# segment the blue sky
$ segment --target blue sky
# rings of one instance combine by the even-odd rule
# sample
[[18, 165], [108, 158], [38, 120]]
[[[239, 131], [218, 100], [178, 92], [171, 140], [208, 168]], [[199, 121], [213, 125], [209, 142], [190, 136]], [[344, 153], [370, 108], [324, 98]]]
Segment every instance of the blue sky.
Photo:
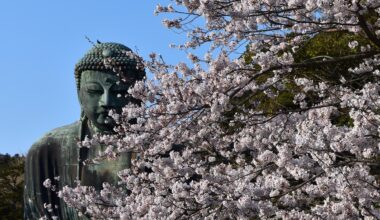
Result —
[[30, 146], [45, 133], [54, 128], [76, 121], [79, 117], [80, 108], [77, 99], [73, 70], [75, 64], [92, 45], [85, 39], [85, 35], [94, 41], [99, 40], [103, 42], [117, 42], [125, 44], [134, 50], [138, 49], [139, 54], [146, 58], [151, 51], [161, 53], [168, 63], [175, 63], [186, 58], [185, 52], [169, 48], [168, 44], [181, 42], [185, 41], [185, 34], [179, 34], [167, 29], [160, 23], [164, 16], [154, 16], [153, 12], [156, 4], [160, 2], [163, 6], [167, 1], [137, 0], [115, 0], [111, 1], [69, 0], [62, 1], [40, 0], [27, 1], [13, 0], [0, 2], [0, 64], [1, 68], [0, 113], [2, 117], [0, 125], [0, 153], [18, 154], [26, 154]]

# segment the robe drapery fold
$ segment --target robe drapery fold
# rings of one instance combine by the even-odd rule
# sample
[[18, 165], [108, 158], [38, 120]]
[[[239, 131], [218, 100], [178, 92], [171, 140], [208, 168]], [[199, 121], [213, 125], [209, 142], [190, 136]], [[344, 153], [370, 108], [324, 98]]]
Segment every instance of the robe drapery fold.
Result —
[[[90, 164], [83, 165], [83, 161], [97, 157], [99, 152], [105, 150], [106, 146], [96, 145], [89, 148], [83, 147], [78, 147], [78, 142], [84, 139], [85, 135], [91, 138], [91, 130], [88, 125], [87, 120], [82, 120], [69, 125], [55, 129], [44, 136], [31, 147], [26, 157], [25, 176], [24, 209], [24, 219], [31, 220], [39, 219], [45, 216], [50, 220], [54, 215], [63, 220], [76, 220], [89, 219], [85, 216], [79, 217], [76, 210], [67, 206], [63, 200], [57, 196], [57, 192], [64, 186], [75, 187], [78, 179], [83, 186], [93, 186], [97, 190], [101, 190], [104, 182], [116, 185], [119, 180], [117, 172], [131, 166], [131, 153], [123, 153], [115, 160], [108, 161], [106, 160], [98, 164]], [[50, 179], [52, 184], [56, 187], [55, 191], [46, 188], [43, 183], [46, 179]], [[50, 211], [46, 206], [51, 205]]]
[[[80, 149], [77, 144], [79, 140], [78, 136], [81, 125], [80, 121], [75, 123], [62, 127], [56, 129], [48, 133], [33, 145], [30, 149], [26, 157], [25, 172], [24, 212], [24, 219], [35, 220], [46, 216], [49, 220], [54, 216], [64, 220], [68, 219], [72, 220], [87, 219], [84, 217], [79, 217], [74, 209], [66, 205], [57, 195], [57, 191], [66, 185], [74, 187], [75, 181], [78, 177], [78, 169], [79, 165], [78, 158], [78, 154]], [[55, 192], [45, 187], [42, 183], [47, 179], [52, 180], [52, 185], [56, 185], [57, 189]], [[49, 213], [47, 205], [52, 205]], [[60, 181], [55, 180], [58, 176]]]

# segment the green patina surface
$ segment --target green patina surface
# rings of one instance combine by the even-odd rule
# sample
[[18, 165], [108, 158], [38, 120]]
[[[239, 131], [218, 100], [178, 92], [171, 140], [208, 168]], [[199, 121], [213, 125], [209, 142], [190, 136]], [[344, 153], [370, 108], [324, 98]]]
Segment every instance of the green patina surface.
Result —
[[[118, 180], [117, 171], [129, 167], [131, 158], [130, 152], [120, 156], [117, 160], [105, 161], [99, 164], [90, 164], [84, 165], [83, 161], [95, 158], [99, 151], [105, 150], [105, 146], [99, 145], [79, 148], [77, 143], [87, 137], [91, 138], [94, 133], [112, 133], [115, 124], [108, 114], [109, 110], [113, 109], [120, 113], [123, 106], [130, 102], [138, 102], [126, 96], [128, 88], [136, 81], [143, 78], [145, 74], [143, 70], [136, 70], [137, 61], [126, 53], [131, 50], [123, 45], [114, 43], [102, 43], [94, 46], [76, 65], [75, 73], [78, 89], [78, 95], [82, 111], [80, 120], [71, 124], [53, 130], [45, 135], [31, 147], [26, 158], [25, 170], [24, 219], [38, 219], [44, 216], [50, 218], [55, 215], [61, 219], [75, 220], [80, 219], [88, 219], [84, 216], [79, 217], [74, 209], [69, 207], [58, 197], [57, 193], [45, 188], [42, 183], [49, 178], [59, 189], [66, 185], [74, 187], [77, 179], [81, 181], [81, 185], [88, 185], [100, 190], [104, 181], [115, 185]], [[52, 204], [53, 212], [48, 212], [43, 204]], [[111, 65], [104, 65], [104, 59], [110, 59]], [[59, 176], [59, 181], [54, 178]], [[120, 71], [114, 72], [115, 68]]]

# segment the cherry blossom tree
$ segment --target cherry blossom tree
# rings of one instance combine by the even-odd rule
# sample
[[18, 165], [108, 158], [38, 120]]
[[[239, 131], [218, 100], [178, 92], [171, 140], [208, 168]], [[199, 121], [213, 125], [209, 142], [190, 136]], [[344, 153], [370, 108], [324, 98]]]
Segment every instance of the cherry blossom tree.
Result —
[[[182, 45], [173, 45], [188, 52], [206, 46], [208, 50], [203, 57], [188, 53], [191, 65], [185, 62], [172, 65], [165, 63], [161, 57], [153, 53], [142, 64], [154, 76], [152, 80], [139, 81], [129, 91], [130, 95], [142, 101], [141, 105], [131, 104], [125, 107], [121, 116], [110, 112], [118, 123], [116, 134], [95, 137], [81, 144], [86, 148], [95, 142], [110, 146], [98, 157], [113, 159], [121, 152], [132, 151], [137, 155], [130, 169], [120, 171], [120, 185], [114, 186], [104, 183], [103, 190], [99, 192], [88, 186], [65, 187], [58, 193], [66, 202], [94, 219], [293, 219], [380, 219], [380, 144], [380, 86], [378, 82], [380, 59], [380, 2], [375, 0], [175, 0], [171, 6], [157, 6], [156, 13], [171, 13], [176, 18], [162, 21], [168, 28], [184, 30], [188, 35], [188, 41]], [[306, 54], [305, 49], [310, 41], [330, 32], [350, 40], [340, 46], [347, 52], [343, 54]], [[331, 40], [317, 47], [338, 49]]]

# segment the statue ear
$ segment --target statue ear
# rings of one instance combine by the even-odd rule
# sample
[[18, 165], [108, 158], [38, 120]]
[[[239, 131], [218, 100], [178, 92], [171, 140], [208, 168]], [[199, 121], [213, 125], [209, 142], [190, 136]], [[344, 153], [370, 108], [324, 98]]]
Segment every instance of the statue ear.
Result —
[[84, 121], [86, 117], [84, 112], [82, 109], [80, 115], [80, 120], [83, 121]]
[[80, 89], [77, 90], [77, 95], [80, 106], [81, 104], [82, 106], [80, 94]]
[[78, 137], [80, 141], [84, 140], [85, 134], [86, 134], [85, 129], [86, 127], [87, 119], [86, 115], [85, 115], [83, 110], [81, 110], [80, 120], [80, 124]]

